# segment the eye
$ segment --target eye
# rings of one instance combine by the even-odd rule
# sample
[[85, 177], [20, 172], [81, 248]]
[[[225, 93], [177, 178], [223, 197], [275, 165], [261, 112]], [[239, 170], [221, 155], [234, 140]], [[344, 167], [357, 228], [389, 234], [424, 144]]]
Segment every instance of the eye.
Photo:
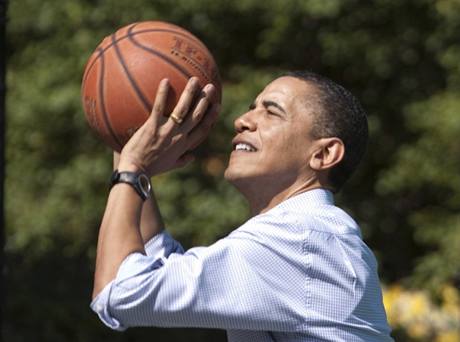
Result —
[[277, 112], [270, 109], [267, 109], [267, 113], [272, 116], [276, 116], [279, 117], [282, 116]]

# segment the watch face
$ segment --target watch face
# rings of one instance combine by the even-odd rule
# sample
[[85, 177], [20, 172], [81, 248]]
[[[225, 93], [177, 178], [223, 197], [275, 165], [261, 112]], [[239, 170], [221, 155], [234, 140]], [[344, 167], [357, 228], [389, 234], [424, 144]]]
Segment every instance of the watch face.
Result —
[[138, 177], [138, 183], [141, 189], [147, 197], [149, 196], [151, 188], [151, 184], [149, 178], [144, 174], [140, 174]]

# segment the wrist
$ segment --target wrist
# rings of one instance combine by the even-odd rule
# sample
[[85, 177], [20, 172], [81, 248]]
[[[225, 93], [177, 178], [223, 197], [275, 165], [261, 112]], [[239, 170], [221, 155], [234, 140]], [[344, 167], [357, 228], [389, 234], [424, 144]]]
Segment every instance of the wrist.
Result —
[[118, 169], [118, 165], [120, 160], [120, 154], [118, 152], [114, 151], [113, 154], [113, 170], [114, 170]]
[[130, 172], [139, 173], [144, 171], [140, 168], [140, 167], [135, 164], [131, 162], [126, 162], [122, 160], [118, 163], [118, 165], [116, 169], [117, 170], [120, 172]]
[[112, 174], [110, 182], [110, 186], [111, 188], [117, 184], [121, 183], [125, 183], [130, 185], [138, 194], [143, 201], [151, 197], [151, 185], [150, 180], [146, 174], [139, 172], [123, 171], [115, 170]]

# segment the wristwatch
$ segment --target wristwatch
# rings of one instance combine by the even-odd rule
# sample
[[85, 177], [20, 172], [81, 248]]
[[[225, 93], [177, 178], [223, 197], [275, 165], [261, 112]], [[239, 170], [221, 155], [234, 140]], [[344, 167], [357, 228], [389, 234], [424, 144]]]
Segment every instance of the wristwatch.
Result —
[[124, 171], [119, 173], [116, 169], [112, 174], [110, 182], [110, 188], [112, 188], [115, 184], [120, 183], [125, 183], [131, 185], [139, 195], [143, 201], [150, 197], [151, 187], [151, 183], [149, 177], [143, 173], [130, 172]]

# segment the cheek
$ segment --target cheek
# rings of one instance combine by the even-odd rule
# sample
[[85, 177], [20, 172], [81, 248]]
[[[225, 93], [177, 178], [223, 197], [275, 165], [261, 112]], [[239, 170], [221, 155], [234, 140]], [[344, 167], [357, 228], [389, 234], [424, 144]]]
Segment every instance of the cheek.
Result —
[[286, 166], [301, 165], [305, 164], [307, 158], [306, 157], [309, 146], [308, 139], [305, 138], [298, 132], [296, 130], [278, 127], [278, 129], [266, 130], [265, 134], [261, 134], [261, 139], [264, 151], [263, 156], [264, 159], [274, 159], [280, 167]]
[[281, 149], [286, 148], [289, 144], [289, 140], [291, 139], [292, 133], [290, 133], [289, 127], [285, 127], [283, 124], [278, 122], [279, 123], [267, 123], [262, 127], [259, 126], [259, 130], [258, 131], [260, 140], [263, 148], [268, 150]]

